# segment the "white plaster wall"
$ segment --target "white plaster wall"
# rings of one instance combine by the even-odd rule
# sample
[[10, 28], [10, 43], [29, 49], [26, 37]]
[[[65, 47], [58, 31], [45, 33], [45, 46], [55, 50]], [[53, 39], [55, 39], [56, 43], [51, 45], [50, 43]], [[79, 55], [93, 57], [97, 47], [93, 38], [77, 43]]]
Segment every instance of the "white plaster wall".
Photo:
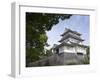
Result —
[[71, 53], [75, 53], [75, 48], [73, 47], [64, 46], [60, 48], [59, 49], [59, 53], [64, 53], [62, 52]]
[[59, 53], [63, 53], [64, 51], [64, 47], [60, 47], [59, 49]]
[[75, 53], [79, 52], [85, 54], [86, 54], [86, 48], [80, 47], [76, 46], [78, 47], [72, 47], [64, 46], [59, 48], [59, 53], [64, 53], [62, 52], [69, 53]]
[[68, 53], [75, 53], [75, 51], [73, 50], [67, 50], [69, 49], [65, 50], [64, 48], [63, 52]]
[[73, 53], [75, 53], [75, 48], [73, 47], [68, 46], [64, 46], [64, 52]]
[[82, 54], [86, 54], [86, 48], [80, 47], [76, 47], [76, 51], [79, 52], [84, 53]]

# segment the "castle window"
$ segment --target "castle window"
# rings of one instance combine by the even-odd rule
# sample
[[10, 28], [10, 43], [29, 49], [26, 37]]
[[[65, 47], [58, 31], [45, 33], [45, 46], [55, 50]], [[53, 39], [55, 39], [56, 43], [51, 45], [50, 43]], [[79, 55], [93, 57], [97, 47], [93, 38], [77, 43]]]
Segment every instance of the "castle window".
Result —
[[83, 53], [78, 52], [77, 55], [83, 55]]

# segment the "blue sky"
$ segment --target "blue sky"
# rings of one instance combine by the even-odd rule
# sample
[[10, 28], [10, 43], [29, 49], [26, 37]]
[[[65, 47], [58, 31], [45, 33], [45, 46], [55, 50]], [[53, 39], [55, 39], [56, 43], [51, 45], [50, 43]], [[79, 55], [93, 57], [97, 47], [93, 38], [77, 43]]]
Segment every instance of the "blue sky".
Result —
[[83, 39], [86, 41], [82, 42], [87, 45], [89, 45], [89, 21], [90, 23], [89, 19], [90, 20], [88, 15], [73, 15], [69, 18], [71, 19], [62, 20], [64, 21], [60, 20], [58, 24], [53, 26], [51, 30], [47, 32], [48, 40], [49, 41], [47, 41], [50, 46], [49, 47], [50, 49], [53, 45], [54, 44], [61, 44], [58, 42], [61, 38], [61, 36], [60, 35], [64, 32], [65, 28], [68, 28], [76, 31], [82, 34], [81, 38], [82, 36], [82, 40]]

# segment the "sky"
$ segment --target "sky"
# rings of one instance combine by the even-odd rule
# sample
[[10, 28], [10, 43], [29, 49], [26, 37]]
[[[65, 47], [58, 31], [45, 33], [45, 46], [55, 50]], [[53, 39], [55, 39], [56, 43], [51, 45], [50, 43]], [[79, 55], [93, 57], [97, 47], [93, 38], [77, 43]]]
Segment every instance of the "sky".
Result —
[[70, 18], [62, 21], [61, 19], [58, 24], [54, 25], [50, 31], [46, 32], [46, 33], [48, 37], [48, 41], [47, 42], [50, 46], [49, 45], [48, 49], [52, 47], [54, 43], [55, 44], [60, 44], [58, 41], [63, 37], [59, 36], [64, 32], [65, 28], [68, 28], [78, 32], [82, 34], [81, 37], [81, 38], [85, 40], [83, 43], [83, 44], [88, 45], [89, 45], [89, 24], [90, 20], [89, 22], [90, 18], [89, 20], [89, 15], [72, 15]]

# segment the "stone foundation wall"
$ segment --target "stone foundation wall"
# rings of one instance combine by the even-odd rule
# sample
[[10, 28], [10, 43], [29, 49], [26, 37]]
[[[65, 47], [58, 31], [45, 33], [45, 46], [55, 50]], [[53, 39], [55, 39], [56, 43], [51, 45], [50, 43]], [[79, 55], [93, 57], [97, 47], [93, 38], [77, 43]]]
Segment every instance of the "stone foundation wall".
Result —
[[42, 66], [51, 66], [64, 65], [71, 65], [80, 64], [84, 64], [84, 62], [87, 58], [86, 55], [78, 55], [74, 53], [62, 53], [60, 54], [54, 54], [51, 56], [41, 60], [34, 62], [31, 63], [27, 66], [29, 67]]

